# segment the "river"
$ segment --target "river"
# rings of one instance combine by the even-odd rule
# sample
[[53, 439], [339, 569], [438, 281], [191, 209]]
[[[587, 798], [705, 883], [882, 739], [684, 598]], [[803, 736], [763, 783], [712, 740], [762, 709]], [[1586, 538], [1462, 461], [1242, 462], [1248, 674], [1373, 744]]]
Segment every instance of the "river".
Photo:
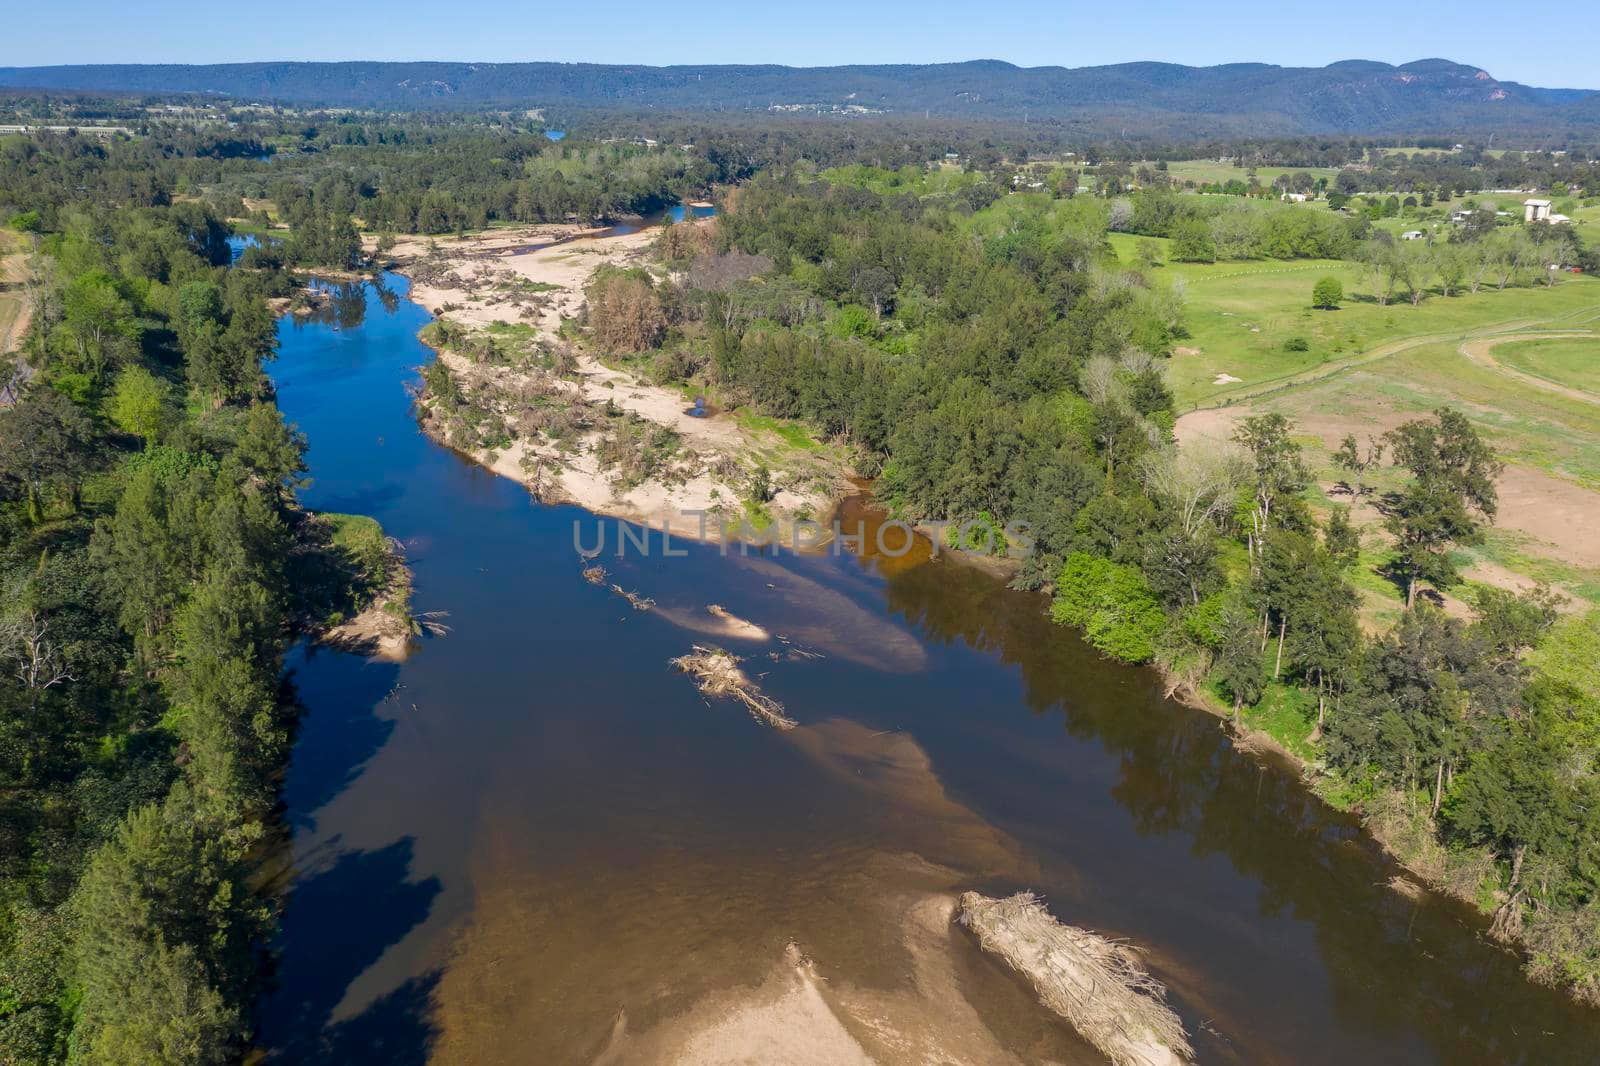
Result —
[[[297, 653], [290, 667], [306, 709], [283, 789], [295, 877], [284, 915], [274, 990], [262, 1004], [261, 1043], [283, 1062], [589, 1062], [606, 1044], [618, 1018], [642, 1032], [715, 993], [757, 984], [794, 940], [835, 988], [888, 996], [913, 980], [895, 909], [922, 892], [1038, 890], [1061, 920], [1134, 941], [1171, 994], [1204, 1063], [1593, 1063], [1600, 1043], [1600, 1017], [1524, 980], [1514, 957], [1484, 940], [1484, 920], [1458, 903], [1387, 887], [1395, 871], [1349, 819], [1323, 808], [1291, 772], [1236, 750], [1214, 719], [1166, 700], [1151, 672], [1109, 664], [1043, 615], [1043, 601], [953, 561], [728, 553], [675, 540], [680, 556], [603, 553], [615, 581], [657, 601], [646, 613], [580, 578], [573, 524], [592, 546], [598, 520], [575, 508], [537, 505], [524, 490], [422, 437], [404, 388], [431, 354], [414, 336], [429, 318], [391, 274], [382, 289], [346, 284], [317, 320], [282, 319], [274, 376], [282, 409], [309, 437], [309, 508], [371, 514], [408, 547], [418, 610], [447, 612], [448, 634], [423, 640], [403, 665], [323, 650]], [[802, 727], [789, 734], [763, 727], [729, 701], [706, 702], [667, 660], [688, 650], [711, 602], [788, 640], [729, 644]], [[1035, 1009], [1009, 976], [950, 931], [957, 986], [1022, 1061], [1098, 1062], [1093, 1052]]]

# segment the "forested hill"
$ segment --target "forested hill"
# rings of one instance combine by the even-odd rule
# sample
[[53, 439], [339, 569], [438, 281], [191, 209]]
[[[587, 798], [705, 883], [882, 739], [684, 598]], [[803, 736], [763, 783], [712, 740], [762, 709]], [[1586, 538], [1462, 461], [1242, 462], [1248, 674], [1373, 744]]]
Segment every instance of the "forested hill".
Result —
[[1204, 68], [1148, 62], [1071, 69], [1059, 67], [1020, 68], [997, 60], [945, 64], [817, 67], [711, 65], [662, 67], [550, 63], [259, 63], [212, 65], [101, 65], [0, 68], [0, 85], [43, 89], [201, 93], [309, 104], [435, 109], [506, 105], [578, 108], [746, 111], [790, 110], [1031, 118], [1134, 133], [1370, 133], [1424, 130], [1600, 128], [1600, 92], [1536, 88], [1497, 80], [1484, 70], [1435, 58], [1396, 66], [1356, 59], [1313, 69], [1242, 63]]

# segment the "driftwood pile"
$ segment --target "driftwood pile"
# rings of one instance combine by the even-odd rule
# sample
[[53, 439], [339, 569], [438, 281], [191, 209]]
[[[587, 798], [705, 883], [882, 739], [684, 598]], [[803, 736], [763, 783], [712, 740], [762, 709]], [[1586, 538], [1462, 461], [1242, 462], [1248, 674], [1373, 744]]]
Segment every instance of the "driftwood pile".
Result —
[[611, 591], [624, 599], [637, 611], [648, 611], [656, 605], [653, 598], [645, 597], [638, 593], [624, 589], [621, 585], [613, 583], [610, 587]]
[[740, 667], [740, 659], [724, 649], [706, 645], [695, 645], [690, 653], [671, 660], [674, 666], [695, 678], [700, 692], [708, 696], [733, 698], [744, 704], [751, 714], [760, 721], [775, 728], [786, 730], [794, 728], [797, 723], [786, 715], [780, 703], [764, 694]]
[[956, 920], [974, 932], [982, 948], [997, 955], [1029, 981], [1042, 1003], [1067, 1021], [1116, 1066], [1182, 1066], [1194, 1059], [1182, 1022], [1165, 1001], [1166, 989], [1145, 971], [1131, 947], [1058, 922], [1033, 893], [1023, 892], [1001, 900], [969, 892], [962, 894]]

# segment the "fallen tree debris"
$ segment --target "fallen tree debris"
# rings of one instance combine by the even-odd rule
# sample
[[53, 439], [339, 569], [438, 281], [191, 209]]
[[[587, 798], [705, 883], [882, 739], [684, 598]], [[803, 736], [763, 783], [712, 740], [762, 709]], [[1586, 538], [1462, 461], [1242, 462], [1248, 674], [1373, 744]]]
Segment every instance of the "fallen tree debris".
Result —
[[637, 611], [647, 611], [655, 606], [655, 601], [651, 598], [645, 597], [635, 592], [626, 590], [618, 584], [612, 584], [610, 587], [613, 592], [628, 601], [631, 606]]
[[1145, 971], [1134, 948], [1058, 922], [1032, 892], [1022, 892], [1001, 900], [969, 892], [962, 894], [956, 920], [974, 932], [982, 949], [996, 954], [1030, 982], [1041, 1002], [1066, 1020], [1116, 1066], [1182, 1066], [1193, 1061], [1194, 1054], [1181, 1021], [1166, 1002], [1166, 989]]
[[671, 660], [678, 669], [695, 677], [701, 693], [710, 696], [734, 698], [743, 703], [755, 718], [775, 728], [786, 730], [794, 728], [797, 723], [786, 715], [780, 703], [762, 693], [758, 685], [749, 678], [740, 667], [740, 659], [724, 649], [705, 645], [695, 645], [690, 653]]

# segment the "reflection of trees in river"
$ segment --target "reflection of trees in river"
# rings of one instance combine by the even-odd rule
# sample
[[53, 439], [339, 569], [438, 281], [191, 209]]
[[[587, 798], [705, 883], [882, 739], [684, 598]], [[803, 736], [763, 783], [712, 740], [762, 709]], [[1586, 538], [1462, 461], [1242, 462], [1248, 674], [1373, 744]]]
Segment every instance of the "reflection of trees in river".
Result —
[[399, 296], [381, 285], [360, 281], [346, 281], [334, 283], [316, 281], [313, 288], [326, 295], [310, 306], [304, 314], [296, 316], [296, 325], [314, 324], [335, 326], [343, 331], [361, 326], [365, 317], [368, 285], [377, 296], [390, 314], [398, 306]]
[[[1060, 710], [1067, 733], [1118, 755], [1116, 779], [1109, 792], [1145, 837], [1190, 836], [1193, 856], [1224, 855], [1235, 872], [1256, 884], [1255, 915], [1310, 922], [1340, 1029], [1360, 1042], [1393, 1050], [1399, 1062], [1436, 1057], [1443, 1062], [1590, 1062], [1595, 1040], [1572, 1042], [1573, 1033], [1600, 1036], [1600, 1017], [1523, 978], [1516, 957], [1483, 940], [1486, 921], [1466, 907], [1428, 894], [1414, 901], [1386, 886], [1397, 870], [1353, 820], [1325, 807], [1288, 768], [1239, 752], [1213, 718], [1165, 700], [1155, 675], [1110, 663], [1048, 619], [1038, 595], [1014, 592], [975, 568], [940, 563], [889, 574], [886, 593], [889, 608], [935, 644], [963, 642], [1020, 669], [1026, 704], [1036, 715]], [[1050, 798], [1022, 829], [1001, 818], [998, 827], [1045, 850], [1057, 849], [1072, 816], [1070, 796], [1056, 799], [1059, 821], [1052, 822]], [[1286, 1002], [1320, 995], [1315, 987], [1283, 990]], [[1237, 924], [1247, 913], [1216, 913], [1217, 925]], [[1279, 945], [1275, 950], [1290, 974], [1301, 971]], [[1236, 966], [1250, 964], [1249, 948], [1242, 944]], [[984, 796], [966, 797], [984, 814]]]

